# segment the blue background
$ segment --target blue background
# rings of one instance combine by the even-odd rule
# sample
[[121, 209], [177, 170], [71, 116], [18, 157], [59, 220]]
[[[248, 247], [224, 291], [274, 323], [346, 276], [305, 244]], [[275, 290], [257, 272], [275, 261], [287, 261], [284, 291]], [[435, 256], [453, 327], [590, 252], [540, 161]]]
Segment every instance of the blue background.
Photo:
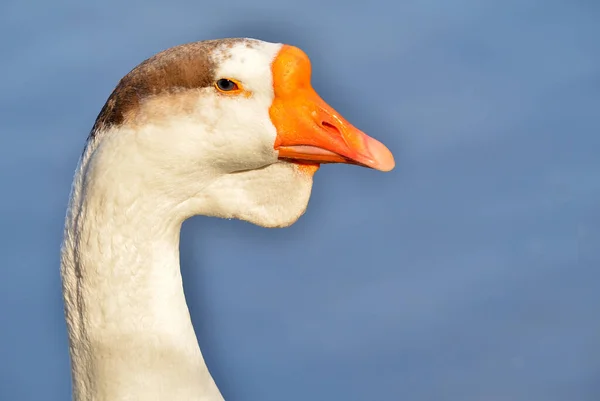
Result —
[[567, 401], [600, 400], [600, 3], [592, 0], [452, 0], [337, 2], [323, 0], [230, 2], [108, 0], [92, 3], [64, 1], [3, 1], [0, 6], [0, 400], [67, 400], [70, 396], [70, 374], [58, 268], [63, 219], [74, 168], [95, 117], [118, 80], [140, 61], [174, 44], [217, 37], [247, 36], [301, 46], [313, 60], [315, 88], [352, 123], [385, 143], [396, 154], [397, 170], [387, 174], [351, 166], [326, 166], [319, 171], [307, 214], [290, 229], [268, 230], [241, 222], [195, 217], [183, 226], [182, 266], [190, 310], [208, 364], [227, 401], [333, 400], [360, 401], [387, 400]]

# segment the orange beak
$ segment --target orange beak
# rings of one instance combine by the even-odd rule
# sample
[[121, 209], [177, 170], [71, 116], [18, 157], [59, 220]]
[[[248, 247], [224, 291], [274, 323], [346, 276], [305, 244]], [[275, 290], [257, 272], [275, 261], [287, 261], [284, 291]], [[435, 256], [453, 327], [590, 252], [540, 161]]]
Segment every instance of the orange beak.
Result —
[[386, 146], [354, 127], [341, 116], [318, 95], [310, 84], [311, 64], [306, 54], [296, 47], [284, 45], [272, 65], [274, 100], [269, 111], [271, 119], [277, 130], [277, 136], [274, 146], [279, 153], [280, 159], [304, 163], [320, 164], [325, 163], [345, 163], [359, 165], [383, 171], [389, 171], [394, 168], [395, 162], [392, 154]]

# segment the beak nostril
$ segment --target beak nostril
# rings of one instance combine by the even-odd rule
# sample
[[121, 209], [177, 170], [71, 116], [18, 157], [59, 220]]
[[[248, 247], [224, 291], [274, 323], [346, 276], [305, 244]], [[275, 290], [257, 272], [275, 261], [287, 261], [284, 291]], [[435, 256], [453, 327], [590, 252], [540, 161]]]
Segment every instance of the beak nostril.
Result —
[[325, 129], [334, 133], [341, 134], [340, 130], [334, 125], [326, 121], [322, 121], [320, 125]]

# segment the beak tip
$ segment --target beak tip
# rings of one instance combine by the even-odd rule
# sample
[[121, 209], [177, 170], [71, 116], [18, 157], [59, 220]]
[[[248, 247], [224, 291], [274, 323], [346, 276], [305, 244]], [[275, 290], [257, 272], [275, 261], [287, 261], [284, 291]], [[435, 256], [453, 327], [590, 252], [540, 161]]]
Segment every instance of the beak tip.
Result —
[[388, 172], [394, 169], [395, 165], [395, 161], [392, 153], [387, 147], [377, 140], [371, 139], [368, 144], [369, 151], [372, 156], [372, 163], [370, 163], [370, 167], [383, 172]]

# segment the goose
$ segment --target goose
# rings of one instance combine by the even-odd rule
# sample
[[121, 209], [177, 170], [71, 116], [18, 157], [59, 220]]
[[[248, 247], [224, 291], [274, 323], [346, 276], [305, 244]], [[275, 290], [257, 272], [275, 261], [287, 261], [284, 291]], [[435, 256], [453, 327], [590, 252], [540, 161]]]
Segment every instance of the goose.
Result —
[[353, 126], [322, 99], [310, 85], [311, 63], [307, 55], [296, 46], [245, 38], [205, 40], [176, 46], [146, 59], [121, 79], [101, 110], [91, 130], [75, 172], [66, 215], [61, 254], [61, 275], [72, 375], [72, 396], [75, 401], [123, 401], [127, 400], [162, 401], [213, 401], [224, 400], [203, 359], [185, 300], [179, 262], [179, 238], [182, 221], [194, 215], [239, 219], [264, 227], [285, 227], [294, 223], [306, 210], [314, 175], [322, 163], [348, 163], [386, 172], [395, 168], [393, 154], [384, 145]]

